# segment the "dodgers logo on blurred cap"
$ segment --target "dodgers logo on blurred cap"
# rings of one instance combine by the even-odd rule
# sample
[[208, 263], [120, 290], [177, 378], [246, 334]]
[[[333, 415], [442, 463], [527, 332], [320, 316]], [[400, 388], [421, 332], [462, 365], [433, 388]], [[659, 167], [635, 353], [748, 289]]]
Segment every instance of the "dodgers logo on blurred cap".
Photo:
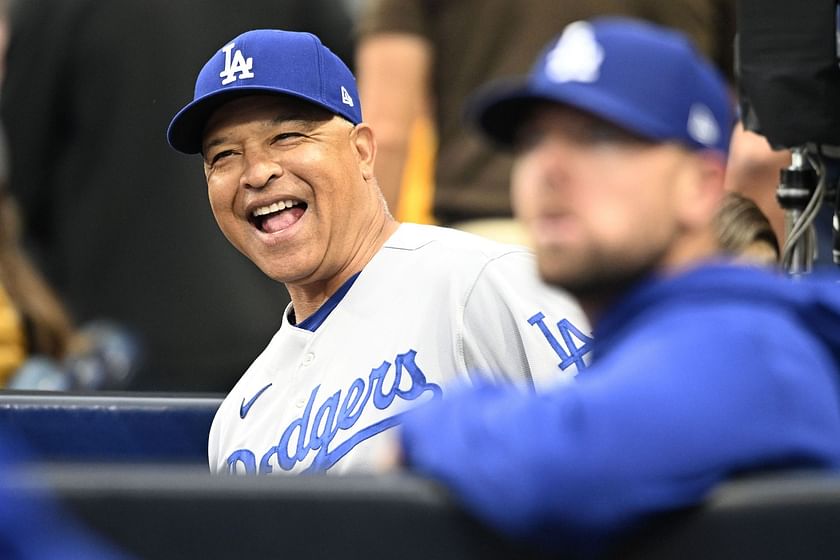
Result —
[[177, 113], [168, 127], [167, 138], [170, 145], [178, 151], [191, 154], [200, 152], [203, 130], [213, 111], [232, 98], [247, 94], [270, 93], [293, 96], [318, 106], [346, 119], [354, 124], [360, 123], [362, 118], [355, 79], [348, 67], [315, 36], [308, 33], [277, 30], [253, 30], [242, 34], [227, 43], [215, 53], [200, 71], [196, 81], [193, 100]]
[[574, 22], [567, 27], [554, 48], [549, 51], [546, 57], [545, 70], [550, 79], [556, 82], [576, 81], [587, 82], [592, 82], [598, 79], [600, 67], [604, 57], [603, 49], [597, 42], [591, 25], [586, 22]]
[[679, 32], [650, 23], [627, 18], [608, 17], [572, 23], [543, 52], [526, 78], [492, 83], [479, 90], [467, 104], [467, 117], [487, 136], [506, 148], [513, 145], [517, 129], [537, 102], [556, 102], [590, 113], [649, 140], [660, 142], [674, 141], [694, 150], [712, 150], [725, 155], [728, 151], [731, 130], [734, 123], [733, 105], [725, 82], [716, 69], [698, 53], [689, 40]]

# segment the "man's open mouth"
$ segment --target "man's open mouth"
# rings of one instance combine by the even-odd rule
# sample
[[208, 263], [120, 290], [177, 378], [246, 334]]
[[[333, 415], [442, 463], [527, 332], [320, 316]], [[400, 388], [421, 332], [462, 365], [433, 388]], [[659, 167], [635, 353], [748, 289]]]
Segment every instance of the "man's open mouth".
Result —
[[251, 222], [256, 228], [265, 233], [275, 233], [286, 229], [298, 221], [307, 209], [307, 205], [305, 202], [293, 200], [277, 201], [269, 205], [260, 207], [254, 210], [249, 218]]

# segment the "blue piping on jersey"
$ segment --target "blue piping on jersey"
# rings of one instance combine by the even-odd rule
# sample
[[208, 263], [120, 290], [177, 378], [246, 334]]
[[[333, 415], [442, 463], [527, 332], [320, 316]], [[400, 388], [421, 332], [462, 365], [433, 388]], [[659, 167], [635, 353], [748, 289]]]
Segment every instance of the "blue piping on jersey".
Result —
[[359, 271], [345, 281], [339, 289], [312, 315], [296, 326], [307, 331], [315, 332], [338, 305], [354, 283], [360, 274]]

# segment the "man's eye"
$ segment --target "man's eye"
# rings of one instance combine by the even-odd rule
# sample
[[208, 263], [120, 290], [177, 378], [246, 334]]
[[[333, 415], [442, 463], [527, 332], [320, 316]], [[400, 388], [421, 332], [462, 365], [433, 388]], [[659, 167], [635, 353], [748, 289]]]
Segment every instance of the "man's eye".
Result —
[[273, 143], [280, 142], [299, 137], [302, 135], [296, 132], [286, 132], [276, 135], [273, 140]]
[[224, 150], [226, 151], [221, 151], [216, 154], [212, 156], [211, 161], [210, 160], [211, 165], [215, 165], [216, 163], [233, 154], [233, 150]]
[[522, 154], [534, 148], [545, 136], [545, 132], [534, 126], [525, 126], [515, 134], [513, 141], [513, 150], [515, 154]]
[[584, 133], [586, 141], [593, 144], [605, 143], [616, 144], [631, 144], [639, 142], [639, 139], [632, 134], [622, 129], [607, 123], [595, 123], [588, 127]]
[[619, 142], [625, 139], [626, 135], [624, 135], [619, 131], [613, 128], [607, 127], [594, 127], [588, 131], [587, 130], [586, 138], [589, 142], [598, 143], [606, 142], [608, 143]]

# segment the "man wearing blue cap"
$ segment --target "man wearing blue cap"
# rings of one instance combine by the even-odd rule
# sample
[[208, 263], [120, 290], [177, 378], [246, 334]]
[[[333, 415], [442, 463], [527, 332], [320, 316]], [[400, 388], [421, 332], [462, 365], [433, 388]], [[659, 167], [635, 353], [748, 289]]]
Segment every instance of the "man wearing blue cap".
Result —
[[453, 381], [488, 375], [534, 387], [567, 379], [584, 366], [590, 334], [581, 310], [568, 295], [541, 286], [532, 254], [520, 247], [502, 245], [454, 230], [396, 222], [388, 212], [374, 176], [376, 145], [372, 129], [363, 122], [354, 77], [343, 63], [312, 34], [257, 29], [240, 35], [218, 50], [199, 73], [194, 99], [175, 116], [168, 130], [169, 143], [180, 152], [202, 154], [212, 212], [225, 236], [266, 274], [287, 286], [292, 301], [275, 336], [225, 399], [212, 424], [209, 445], [210, 466], [214, 472], [267, 473], [364, 470], [372, 467], [382, 432], [398, 424], [408, 407], [440, 396]]
[[833, 282], [792, 281], [763, 270], [728, 265], [718, 257], [713, 221], [723, 194], [723, 175], [732, 118], [725, 84], [680, 34], [651, 25], [620, 18], [573, 23], [545, 51], [524, 82], [491, 85], [474, 99], [469, 115], [484, 133], [515, 154], [512, 182], [514, 209], [533, 239], [542, 278], [577, 295], [595, 327], [592, 366], [576, 382], [539, 395], [523, 395], [492, 386], [460, 394], [408, 414], [401, 432], [401, 459], [410, 469], [443, 480], [472, 512], [501, 530], [519, 537], [547, 537], [556, 544], [602, 541], [651, 514], [697, 503], [714, 485], [734, 473], [778, 467], [840, 467], [840, 404], [838, 400], [838, 361], [840, 357], [840, 292]]

